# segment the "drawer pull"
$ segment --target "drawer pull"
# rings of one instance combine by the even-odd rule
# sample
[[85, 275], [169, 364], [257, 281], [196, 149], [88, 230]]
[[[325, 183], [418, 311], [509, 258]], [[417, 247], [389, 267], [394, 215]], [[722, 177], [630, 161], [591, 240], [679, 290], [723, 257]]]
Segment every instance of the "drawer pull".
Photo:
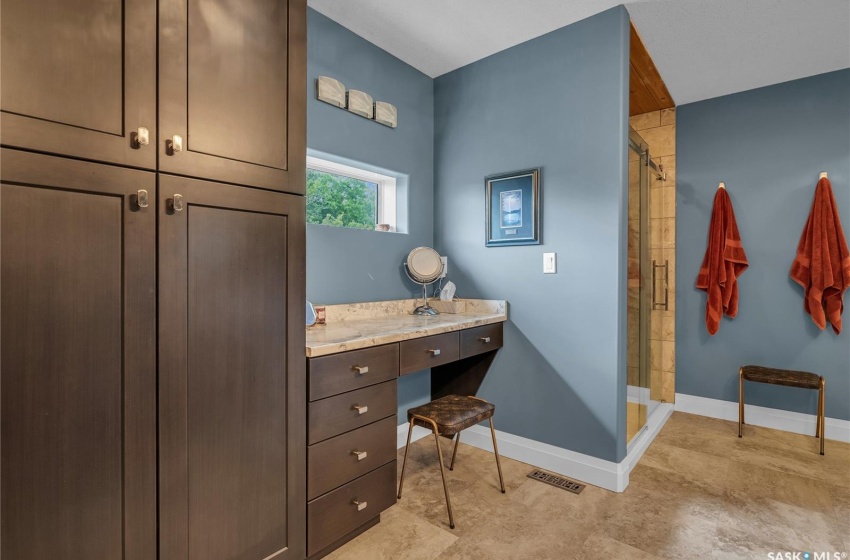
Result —
[[368, 366], [358, 366], [354, 365], [352, 369], [356, 370], [359, 375], [361, 375], [365, 374], [369, 372], [369, 370]]
[[361, 415], [367, 412], [368, 412], [368, 406], [364, 405], [354, 405], [352, 409], [357, 411], [359, 415]]
[[432, 355], [433, 356], [438, 356], [441, 354], [441, 350], [439, 349], [432, 349], [428, 350]]
[[489, 337], [482, 337], [478, 339], [486, 344], [491, 342], [491, 338]]
[[357, 511], [361, 511], [367, 508], [368, 502], [366, 501], [360, 501], [356, 499], [354, 499], [351, 503], [357, 507]]
[[368, 455], [366, 451], [362, 451], [354, 450], [351, 453], [356, 456], [358, 461], [361, 461], [368, 457], [366, 456]]

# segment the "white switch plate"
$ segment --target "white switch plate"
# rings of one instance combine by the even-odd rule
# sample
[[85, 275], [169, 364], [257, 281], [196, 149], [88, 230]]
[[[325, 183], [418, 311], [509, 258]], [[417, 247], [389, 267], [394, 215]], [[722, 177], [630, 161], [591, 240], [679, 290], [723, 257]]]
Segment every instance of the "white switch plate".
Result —
[[543, 253], [543, 270], [544, 274], [556, 274], [556, 253], [552, 252], [553, 253]]
[[442, 266], [443, 264], [443, 270], [441, 275], [440, 278], [444, 278], [447, 276], [448, 266], [448, 261], [447, 256], [441, 256]]

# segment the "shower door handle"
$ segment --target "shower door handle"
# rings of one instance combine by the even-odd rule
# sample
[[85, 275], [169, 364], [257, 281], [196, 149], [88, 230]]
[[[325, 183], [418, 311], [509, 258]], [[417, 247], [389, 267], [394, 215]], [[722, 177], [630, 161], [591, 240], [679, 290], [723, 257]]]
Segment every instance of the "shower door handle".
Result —
[[[655, 310], [659, 309], [665, 311], [669, 309], [669, 260], [665, 260], [663, 265], [656, 264], [656, 260], [652, 260], [652, 309]], [[664, 291], [664, 298], [662, 302], [658, 302], [658, 285], [657, 272], [660, 267], [664, 269], [663, 285]]]

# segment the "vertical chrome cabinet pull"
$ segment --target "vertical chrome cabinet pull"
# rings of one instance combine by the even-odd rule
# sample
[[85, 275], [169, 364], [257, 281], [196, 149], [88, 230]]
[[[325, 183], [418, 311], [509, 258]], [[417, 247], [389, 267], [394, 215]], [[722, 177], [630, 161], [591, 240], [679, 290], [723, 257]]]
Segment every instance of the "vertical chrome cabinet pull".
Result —
[[366, 366], [355, 366], [357, 365], [353, 366], [353, 369], [356, 370], [359, 375], [362, 375], [369, 372], [369, 368]]
[[130, 195], [131, 199], [131, 203], [138, 208], [147, 208], [149, 204], [148, 198], [148, 194], [147, 190], [141, 189], [135, 194]]
[[367, 508], [368, 502], [366, 501], [360, 501], [356, 499], [354, 499], [351, 503], [357, 507], [357, 511], [361, 511]]
[[428, 350], [432, 355], [433, 356], [438, 356], [441, 354], [441, 350], [439, 349], [430, 349]]
[[150, 136], [149, 131], [146, 127], [140, 127], [131, 134], [131, 138], [134, 148], [138, 148], [149, 145], [150, 140]]
[[173, 213], [182, 211], [184, 206], [183, 199], [182, 195], [178, 194], [174, 194], [172, 198], [167, 199], [166, 203], [168, 212]]
[[169, 155], [173, 155], [179, 152], [183, 151], [183, 141], [182, 136], [178, 135], [173, 135], [170, 139], [166, 141], [167, 145], [166, 148]]
[[368, 457], [368, 453], [365, 451], [353, 450], [351, 453], [356, 456], [358, 461], [361, 461]]
[[367, 412], [368, 412], [368, 406], [364, 405], [355, 405], [351, 408], [356, 411], [357, 411], [359, 415], [361, 415]]

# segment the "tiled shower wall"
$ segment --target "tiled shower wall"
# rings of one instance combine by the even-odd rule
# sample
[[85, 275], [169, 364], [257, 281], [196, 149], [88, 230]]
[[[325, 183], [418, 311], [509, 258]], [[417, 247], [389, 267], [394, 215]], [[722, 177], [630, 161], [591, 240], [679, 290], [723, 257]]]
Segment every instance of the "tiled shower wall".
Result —
[[[676, 118], [675, 109], [667, 109], [630, 117], [630, 124], [649, 146], [650, 157], [663, 168], [664, 179], [658, 178], [656, 172], [650, 168], [650, 236], [651, 258], [658, 264], [668, 263], [668, 306], [667, 310], [655, 309], [651, 312], [650, 335], [650, 399], [672, 403], [675, 397], [675, 294], [676, 186]], [[663, 269], [657, 269], [658, 278], [656, 287], [657, 301], [664, 301]]]

